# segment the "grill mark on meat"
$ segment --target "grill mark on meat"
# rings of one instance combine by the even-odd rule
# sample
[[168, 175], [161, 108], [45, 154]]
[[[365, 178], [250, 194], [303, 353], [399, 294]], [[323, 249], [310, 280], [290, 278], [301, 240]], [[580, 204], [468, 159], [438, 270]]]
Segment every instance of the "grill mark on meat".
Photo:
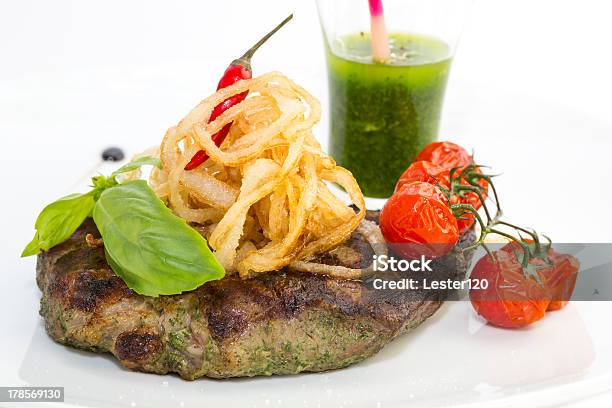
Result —
[[313, 304], [313, 300], [322, 292], [322, 282], [316, 279], [310, 280], [311, 276], [303, 276], [300, 280], [291, 279], [286, 275], [276, 275], [271, 284], [272, 289], [275, 293], [275, 296], [279, 301], [287, 317], [293, 317], [299, 314], [305, 308]]
[[91, 312], [95, 310], [97, 305], [106, 301], [110, 303], [111, 298], [116, 298], [121, 296], [123, 292], [127, 292], [123, 283], [117, 276], [109, 276], [103, 272], [88, 270], [79, 272], [74, 282], [69, 302], [71, 307], [84, 311]]
[[275, 291], [276, 281], [268, 279], [254, 280], [242, 280], [238, 278], [227, 278], [221, 281], [211, 282], [205, 290], [213, 301], [208, 311], [208, 326], [213, 337], [217, 340], [222, 341], [227, 338], [238, 336], [250, 325], [263, 321], [288, 318], [294, 315], [299, 309], [297, 302], [292, 302], [292, 306], [288, 307], [285, 303], [286, 297]]
[[64, 299], [68, 291], [69, 286], [68, 278], [68, 274], [61, 274], [59, 275], [55, 275], [51, 280], [48, 289], [49, 296], [56, 297]]
[[141, 363], [153, 359], [160, 350], [162, 346], [162, 343], [159, 337], [155, 334], [144, 331], [137, 330], [133, 331], [121, 333], [117, 338], [115, 342], [115, 353], [118, 358], [124, 362], [131, 363]]

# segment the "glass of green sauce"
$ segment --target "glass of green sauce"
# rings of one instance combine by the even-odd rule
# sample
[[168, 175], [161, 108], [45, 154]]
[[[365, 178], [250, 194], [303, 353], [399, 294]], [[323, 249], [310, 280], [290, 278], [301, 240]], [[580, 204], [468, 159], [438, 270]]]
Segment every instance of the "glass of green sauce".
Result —
[[437, 139], [445, 92], [455, 45], [459, 30], [453, 23], [459, 16], [452, 17], [444, 12], [458, 11], [461, 16], [466, 3], [459, 0], [383, 0], [388, 28], [387, 38], [389, 54], [383, 62], [374, 58], [370, 16], [367, 0], [318, 0], [319, 12], [326, 40], [325, 45], [327, 60], [329, 88], [330, 132], [329, 146], [331, 154], [339, 164], [352, 172], [366, 197], [385, 198], [392, 194], [397, 180], [424, 147]]

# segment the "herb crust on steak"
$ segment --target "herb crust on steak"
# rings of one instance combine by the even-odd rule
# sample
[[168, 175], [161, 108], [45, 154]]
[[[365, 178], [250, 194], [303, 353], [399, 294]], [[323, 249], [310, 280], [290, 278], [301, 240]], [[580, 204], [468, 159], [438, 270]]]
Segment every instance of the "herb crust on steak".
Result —
[[[345, 367], [370, 357], [396, 337], [417, 327], [439, 309], [446, 294], [440, 291], [428, 290], [399, 291], [390, 296], [379, 296], [364, 282], [334, 279], [324, 276], [286, 270], [268, 273], [247, 280], [231, 277], [207, 283], [196, 290], [179, 295], [152, 298], [136, 294], [113, 272], [106, 261], [103, 247], [89, 245], [86, 240], [88, 233], [99, 239], [99, 234], [92, 220], [87, 220], [66, 242], [38, 256], [37, 282], [42, 294], [40, 314], [44, 318], [47, 332], [57, 342], [80, 349], [113, 354], [126, 368], [159, 374], [176, 373], [189, 381], [204, 376], [215, 378], [243, 377], [317, 372]], [[316, 262], [352, 267], [372, 261], [364, 238], [355, 233], [344, 246], [352, 259], [342, 259], [342, 250], [319, 256]], [[456, 250], [435, 262], [451, 278], [465, 275], [469, 256]], [[473, 233], [468, 231], [457, 246], [461, 248], [474, 240]], [[360, 253], [362, 262], [355, 262], [354, 253]], [[377, 213], [369, 213], [368, 218], [377, 221]]]

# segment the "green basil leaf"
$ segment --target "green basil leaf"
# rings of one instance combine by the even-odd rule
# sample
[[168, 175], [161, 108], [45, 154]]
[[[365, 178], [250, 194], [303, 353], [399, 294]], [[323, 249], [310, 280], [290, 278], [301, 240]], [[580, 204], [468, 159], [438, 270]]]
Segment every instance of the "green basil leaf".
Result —
[[37, 231], [31, 242], [27, 245], [22, 254], [22, 258], [37, 254], [42, 250], [48, 250], [57, 245], [62, 243], [71, 236], [91, 213], [95, 204], [93, 194], [89, 193], [87, 194], [73, 194], [58, 200], [44, 208], [36, 220], [35, 227]]
[[159, 158], [150, 156], [143, 156], [125, 165], [117, 170], [112, 174], [110, 178], [113, 178], [120, 174], [136, 170], [145, 165], [155, 166], [153, 167], [161, 168], [161, 162]]
[[117, 275], [121, 277], [129, 288], [139, 287], [142, 292], [151, 293], [156, 293], [156, 286], [146, 281], [141, 279], [137, 276], [132, 274], [126, 270], [120, 267], [116, 261], [114, 260], [105, 247], [105, 255], [107, 262], [111, 268]]
[[47, 250], [63, 242], [71, 236], [87, 217], [91, 217], [96, 201], [105, 190], [116, 186], [119, 182], [114, 178], [119, 174], [135, 170], [145, 165], [161, 167], [160, 159], [149, 156], [145, 156], [123, 166], [109, 177], [100, 175], [92, 178], [94, 188], [90, 193], [71, 195], [61, 199], [47, 206], [40, 214], [35, 225], [37, 231], [33, 239], [26, 247], [22, 253], [22, 257], [36, 255], [42, 250]]
[[38, 233], [36, 233], [34, 238], [30, 242], [23, 251], [21, 255], [21, 257], [27, 257], [32, 256], [37, 254], [41, 251], [39, 239], [38, 241]]
[[129, 288], [140, 294], [148, 296], [172, 295], [192, 290], [209, 281], [224, 277], [224, 270], [210, 250], [205, 239], [182, 219], [174, 215], [154, 193], [144, 180], [136, 180], [103, 191], [96, 204], [93, 213], [94, 220], [102, 235], [110, 266], [125, 281]]

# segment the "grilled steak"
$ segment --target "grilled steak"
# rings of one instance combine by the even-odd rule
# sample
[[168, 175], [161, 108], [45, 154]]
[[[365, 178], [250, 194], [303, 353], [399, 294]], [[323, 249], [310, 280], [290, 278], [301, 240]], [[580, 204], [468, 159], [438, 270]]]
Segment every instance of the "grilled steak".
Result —
[[[230, 277], [206, 284], [194, 291], [180, 295], [152, 298], [139, 295], [129, 290], [121, 279], [114, 274], [105, 260], [103, 248], [88, 244], [85, 238], [87, 234], [100, 235], [92, 221], [88, 219], [68, 241], [38, 256], [37, 283], [42, 292], [40, 314], [44, 317], [48, 334], [59, 343], [96, 352], [110, 352], [129, 369], [162, 374], [174, 372], [189, 380], [204, 376], [219, 378], [312, 372], [342, 368], [371, 356], [397, 336], [415, 328], [439, 309], [445, 293], [438, 291], [395, 291], [393, 296], [379, 296], [366, 283], [334, 279], [323, 276], [285, 270], [266, 274], [249, 280]], [[336, 251], [319, 257], [317, 262], [353, 267], [371, 262], [372, 253], [368, 251], [364, 238], [356, 234], [344, 245], [345, 251]], [[437, 262], [437, 267], [452, 276], [464, 275], [467, 262], [464, 255], [455, 252]], [[462, 238], [460, 245], [465, 245], [475, 237], [470, 233]], [[361, 255], [361, 260], [352, 259], [356, 253]], [[377, 219], [377, 214], [370, 213], [368, 218]], [[353, 255], [346, 257], [340, 256], [343, 252]]]

